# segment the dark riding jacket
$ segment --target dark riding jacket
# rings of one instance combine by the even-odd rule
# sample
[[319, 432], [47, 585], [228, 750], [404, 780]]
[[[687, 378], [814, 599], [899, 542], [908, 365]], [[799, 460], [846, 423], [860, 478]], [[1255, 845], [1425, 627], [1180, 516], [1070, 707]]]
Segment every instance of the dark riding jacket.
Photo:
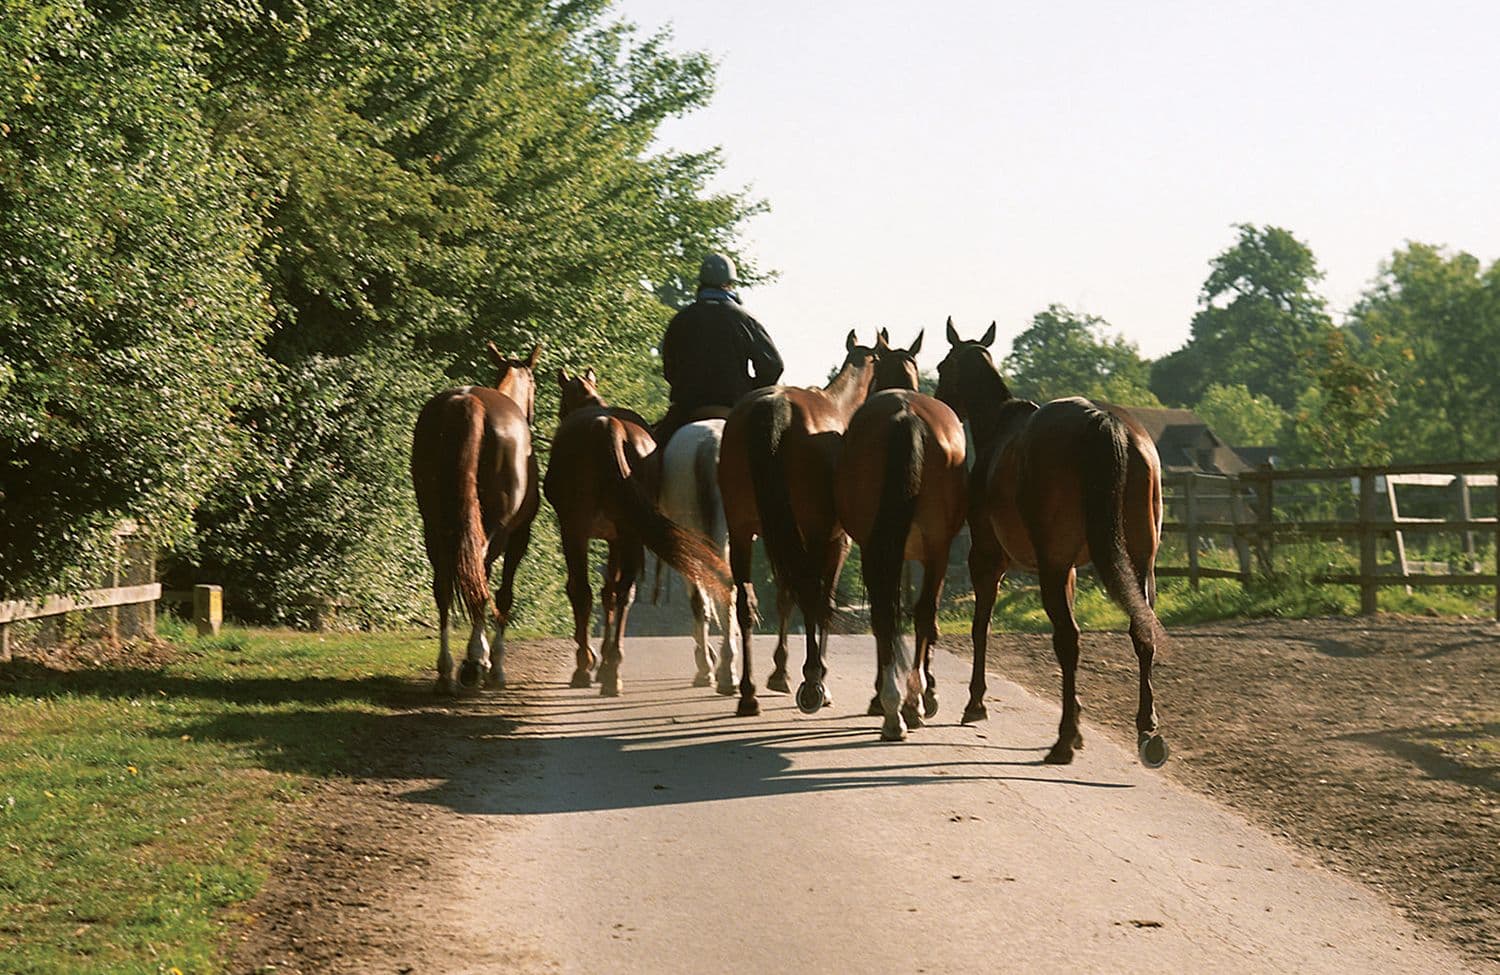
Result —
[[663, 374], [670, 386], [670, 401], [683, 411], [718, 405], [731, 406], [752, 389], [776, 384], [783, 371], [783, 361], [763, 326], [747, 313], [729, 291], [702, 291], [695, 302], [677, 313], [668, 325], [660, 346]]

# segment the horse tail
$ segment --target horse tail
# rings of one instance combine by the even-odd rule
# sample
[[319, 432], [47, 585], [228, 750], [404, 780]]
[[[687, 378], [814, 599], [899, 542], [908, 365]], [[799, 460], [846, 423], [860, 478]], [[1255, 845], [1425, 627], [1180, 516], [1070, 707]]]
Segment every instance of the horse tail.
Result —
[[484, 406], [476, 399], [464, 398], [460, 405], [462, 421], [454, 470], [453, 498], [456, 503], [456, 538], [454, 572], [455, 587], [466, 608], [472, 624], [479, 625], [483, 620], [485, 607], [489, 599], [485, 560], [489, 542], [483, 528], [481, 508], [478, 493], [478, 472], [485, 428]]
[[901, 635], [900, 581], [906, 544], [915, 515], [917, 496], [921, 488], [924, 456], [923, 423], [916, 415], [904, 411], [894, 418], [886, 439], [886, 453], [875, 520], [868, 542], [862, 549], [863, 569], [872, 617], [872, 628], [887, 629], [896, 651], [894, 655], [902, 672], [910, 671], [912, 663]]
[[1158, 621], [1143, 592], [1142, 583], [1128, 555], [1124, 530], [1124, 509], [1131, 444], [1127, 428], [1113, 415], [1099, 410], [1089, 421], [1084, 455], [1089, 468], [1084, 473], [1085, 533], [1093, 565], [1107, 592], [1128, 613], [1132, 634], [1155, 630]]
[[613, 514], [619, 523], [625, 524], [638, 533], [646, 546], [691, 581], [701, 586], [717, 599], [727, 599], [732, 589], [728, 564], [698, 535], [685, 529], [662, 513], [633, 473], [632, 463], [625, 450], [626, 440], [623, 427], [618, 420], [610, 419], [615, 463], [604, 465], [603, 475], [609, 483], [606, 495], [617, 509]]
[[784, 435], [792, 420], [792, 405], [782, 397], [771, 397], [757, 404], [747, 419], [747, 437], [752, 487], [759, 516], [761, 537], [776, 578], [790, 590], [806, 614], [812, 612], [816, 617], [809, 625], [826, 622], [827, 613], [823, 608], [818, 573], [812, 566], [797, 524], [780, 456]]

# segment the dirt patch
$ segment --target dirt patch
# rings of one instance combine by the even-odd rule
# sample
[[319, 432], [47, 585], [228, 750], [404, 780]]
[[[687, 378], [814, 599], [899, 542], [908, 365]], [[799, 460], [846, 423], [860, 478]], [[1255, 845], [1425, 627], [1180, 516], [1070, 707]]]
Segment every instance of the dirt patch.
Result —
[[[489, 932], [452, 930], [445, 918], [445, 904], [424, 901], [424, 890], [444, 888], [443, 880], [461, 875], [466, 860], [480, 851], [466, 847], [461, 815], [442, 806], [410, 801], [408, 794], [441, 785], [459, 768], [512, 761], [525, 746], [502, 733], [493, 696], [437, 701], [427, 680], [410, 683], [390, 705], [395, 709], [388, 731], [356, 748], [362, 765], [356, 778], [318, 783], [315, 795], [288, 815], [289, 847], [260, 894], [233, 917], [230, 971], [237, 973], [440, 972], [451, 955], [444, 947], [453, 938], [493, 937]], [[510, 642], [506, 659], [507, 678], [518, 691], [556, 670], [557, 661], [573, 657], [570, 639]]]
[[[1493, 621], [1382, 617], [1371, 619], [1261, 620], [1176, 628], [1158, 657], [1154, 680], [1158, 713], [1174, 754], [1166, 769], [1182, 783], [1222, 800], [1265, 828], [1310, 849], [1321, 861], [1378, 889], [1411, 919], [1477, 958], [1500, 961], [1500, 626]], [[1133, 748], [1137, 677], [1134, 655], [1125, 634], [1084, 634], [1078, 691], [1091, 727]], [[1061, 689], [1049, 635], [1002, 634], [991, 638], [989, 669], [1056, 701]], [[942, 645], [967, 655], [968, 638], [950, 634]]]

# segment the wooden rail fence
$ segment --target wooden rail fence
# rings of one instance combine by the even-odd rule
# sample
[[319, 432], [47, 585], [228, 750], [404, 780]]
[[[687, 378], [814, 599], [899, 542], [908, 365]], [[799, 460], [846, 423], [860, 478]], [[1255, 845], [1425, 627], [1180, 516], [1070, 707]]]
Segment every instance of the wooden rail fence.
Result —
[[[1474, 517], [1470, 489], [1495, 486], [1500, 480], [1500, 460], [1490, 461], [1282, 470], [1262, 469], [1233, 475], [1173, 474], [1163, 478], [1164, 487], [1171, 490], [1164, 532], [1184, 535], [1187, 566], [1158, 566], [1157, 575], [1188, 578], [1195, 589], [1203, 578], [1229, 578], [1248, 584], [1256, 573], [1272, 573], [1277, 541], [1300, 538], [1356, 538], [1359, 551], [1359, 572], [1315, 575], [1315, 583], [1358, 585], [1363, 614], [1376, 613], [1378, 588], [1385, 586], [1479, 585], [1496, 587], [1495, 614], [1500, 619], [1500, 510], [1495, 517]], [[1413, 572], [1406, 556], [1405, 533], [1449, 533], [1461, 536], [1467, 560], [1477, 569], [1475, 535], [1485, 531], [1495, 542], [1493, 573]], [[1356, 515], [1352, 518], [1303, 517], [1276, 506], [1280, 486], [1314, 481], [1348, 482]], [[1400, 515], [1395, 488], [1400, 485], [1451, 486], [1458, 516], [1450, 518], [1407, 517]], [[1232, 537], [1239, 568], [1229, 569], [1200, 565], [1200, 552], [1205, 535]], [[1392, 572], [1379, 571], [1379, 542], [1389, 536], [1397, 554]]]

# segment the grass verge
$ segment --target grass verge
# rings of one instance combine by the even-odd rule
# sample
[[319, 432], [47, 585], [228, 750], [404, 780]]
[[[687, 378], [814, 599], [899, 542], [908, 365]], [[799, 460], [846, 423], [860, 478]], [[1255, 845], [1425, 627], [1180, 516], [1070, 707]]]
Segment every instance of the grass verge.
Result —
[[64, 972], [195, 973], [220, 970], [222, 933], [236, 906], [256, 893], [285, 837], [275, 834], [282, 804], [296, 801], [312, 780], [347, 775], [355, 743], [389, 719], [395, 695], [430, 666], [428, 643], [415, 634], [319, 634], [231, 630], [216, 638], [195, 640], [178, 630], [172, 654], [146, 654], [153, 663], [70, 666], [18, 658], [0, 670], [0, 967], [15, 975]]

